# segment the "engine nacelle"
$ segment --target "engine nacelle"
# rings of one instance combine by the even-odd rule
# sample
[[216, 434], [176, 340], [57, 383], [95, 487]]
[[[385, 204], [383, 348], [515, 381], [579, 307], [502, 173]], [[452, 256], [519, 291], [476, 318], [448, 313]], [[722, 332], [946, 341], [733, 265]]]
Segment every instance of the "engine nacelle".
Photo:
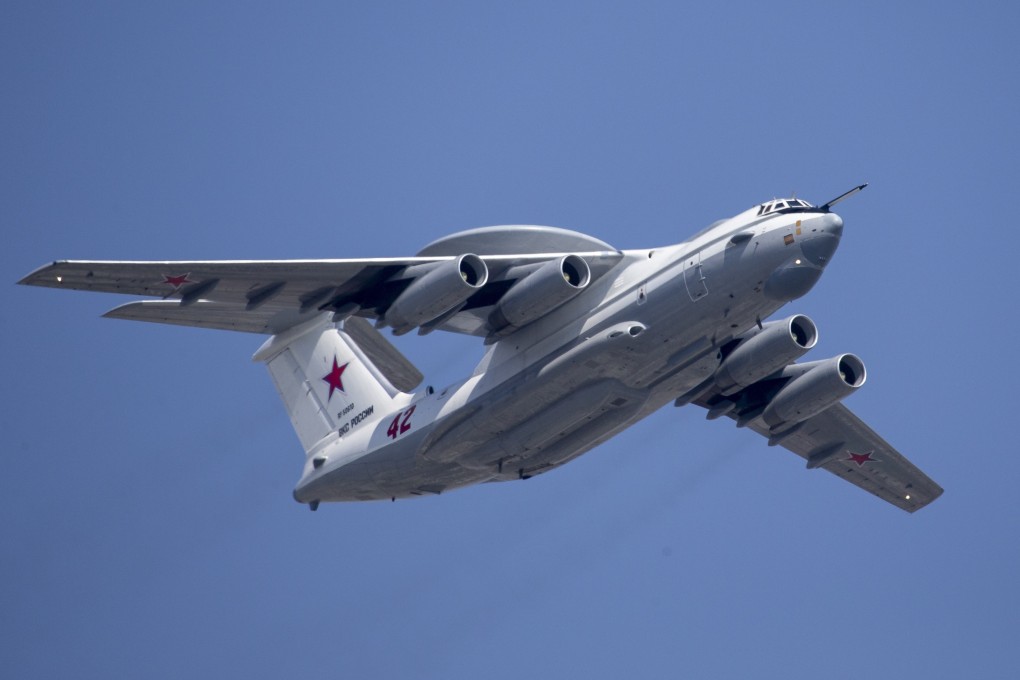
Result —
[[385, 315], [386, 323], [398, 330], [406, 330], [433, 321], [461, 304], [485, 285], [488, 278], [488, 270], [484, 261], [475, 254], [465, 254], [453, 259], [434, 264], [420, 265], [409, 268], [401, 274], [401, 278], [412, 276], [417, 277], [391, 305]]
[[795, 376], [775, 395], [762, 414], [762, 419], [773, 429], [782, 424], [791, 425], [804, 421], [839, 402], [865, 383], [866, 371], [863, 362], [854, 354], [844, 354], [830, 359], [788, 367], [783, 373]]
[[813, 347], [817, 340], [817, 327], [808, 316], [796, 315], [784, 320], [768, 323], [753, 336], [745, 340], [721, 363], [714, 376], [716, 384], [723, 395], [728, 395], [755, 383], [789, 365]]
[[514, 284], [498, 303], [490, 318], [491, 325], [504, 331], [518, 328], [538, 319], [571, 299], [585, 289], [591, 281], [590, 268], [584, 259], [576, 255], [568, 255], [558, 259], [546, 262]]

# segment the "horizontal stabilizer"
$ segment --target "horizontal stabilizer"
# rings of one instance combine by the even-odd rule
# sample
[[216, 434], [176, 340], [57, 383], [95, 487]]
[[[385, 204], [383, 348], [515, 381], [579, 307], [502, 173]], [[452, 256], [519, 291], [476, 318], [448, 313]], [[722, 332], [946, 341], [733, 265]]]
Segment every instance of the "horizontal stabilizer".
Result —
[[422, 382], [424, 376], [402, 353], [366, 320], [358, 317], [351, 317], [344, 322], [344, 330], [391, 384], [395, 388], [403, 392], [410, 392]]
[[200, 300], [186, 306], [177, 300], [143, 300], [124, 304], [105, 313], [104, 317], [120, 319], [263, 334], [274, 334], [316, 317], [317, 312], [307, 312], [303, 314], [298, 310], [274, 310], [269, 308], [251, 311], [241, 305]]

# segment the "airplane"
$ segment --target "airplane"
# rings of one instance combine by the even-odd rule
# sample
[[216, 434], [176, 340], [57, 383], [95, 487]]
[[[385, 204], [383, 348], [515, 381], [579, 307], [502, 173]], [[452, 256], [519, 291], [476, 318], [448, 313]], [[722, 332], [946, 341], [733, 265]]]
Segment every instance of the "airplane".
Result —
[[[844, 222], [831, 208], [868, 185], [863, 184], [818, 207], [798, 198], [773, 199], [715, 223], [678, 245], [622, 252], [599, 239], [574, 231], [546, 226], [498, 226], [461, 231], [432, 242], [411, 258], [236, 261], [57, 261], [37, 269], [19, 282], [26, 285], [149, 296], [111, 309], [106, 317], [269, 335], [252, 359], [266, 365], [307, 457], [293, 497], [315, 511], [321, 502], [391, 500], [434, 495], [475, 483], [528, 479], [567, 463], [668, 404], [700, 406], [710, 420], [725, 417], [804, 458], [808, 469], [822, 468], [910, 513], [941, 496], [939, 486], [839, 402], [866, 383], [865, 365], [855, 354], [797, 363], [819, 338], [816, 324], [805, 315], [762, 321], [815, 286], [840, 243]], [[423, 374], [379, 331], [388, 327], [395, 335], [440, 330], [478, 336], [485, 354], [469, 378], [440, 389], [422, 386]]]

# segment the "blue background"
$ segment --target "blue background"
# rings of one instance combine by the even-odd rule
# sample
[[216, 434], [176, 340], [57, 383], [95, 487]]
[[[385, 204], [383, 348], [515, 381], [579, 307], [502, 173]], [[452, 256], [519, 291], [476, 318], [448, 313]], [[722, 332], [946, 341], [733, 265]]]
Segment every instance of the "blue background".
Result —
[[[1019, 9], [1007, 2], [934, 3], [908, 10], [906, 3], [718, 3], [709, 9], [666, 2], [364, 3], [7, 3], [0, 10], [0, 203], [4, 372], [0, 498], [0, 675], [11, 678], [210, 677], [591, 677], [1006, 678], [1020, 675], [1020, 504], [1018, 500], [1016, 319]], [[853, 350], [869, 367], [869, 384], [847, 403], [947, 489], [941, 500], [913, 516], [902, 512], [723, 421], [705, 422], [698, 409], [666, 409], [564, 468], [524, 483], [488, 485], [409, 502], [327, 505], [314, 515], [289, 497], [301, 464], [301, 450], [263, 368], [248, 362], [261, 337], [100, 319], [119, 297], [16, 287], [14, 281], [52, 259], [335, 258], [406, 255], [448, 232], [492, 224], [537, 223], [579, 229], [625, 249], [666, 245], [763, 200], [792, 193], [818, 204], [865, 180], [871, 187], [839, 207], [847, 228], [838, 256], [813, 292], [783, 310], [810, 314], [822, 331], [813, 359]], [[435, 385], [469, 373], [483, 349], [474, 339], [437, 334], [399, 341]]]

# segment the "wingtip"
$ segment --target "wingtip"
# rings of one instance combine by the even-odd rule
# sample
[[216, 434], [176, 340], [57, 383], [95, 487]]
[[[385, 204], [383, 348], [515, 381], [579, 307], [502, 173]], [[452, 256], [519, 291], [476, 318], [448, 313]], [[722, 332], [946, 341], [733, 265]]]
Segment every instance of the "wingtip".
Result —
[[55, 272], [65, 261], [57, 260], [46, 264], [39, 267], [17, 281], [17, 285], [30, 285], [56, 287], [60, 285], [60, 275]]
[[926, 499], [911, 506], [901, 506], [903, 509], [912, 514], [928, 506], [943, 495], [944, 489], [936, 485], [930, 490]]

